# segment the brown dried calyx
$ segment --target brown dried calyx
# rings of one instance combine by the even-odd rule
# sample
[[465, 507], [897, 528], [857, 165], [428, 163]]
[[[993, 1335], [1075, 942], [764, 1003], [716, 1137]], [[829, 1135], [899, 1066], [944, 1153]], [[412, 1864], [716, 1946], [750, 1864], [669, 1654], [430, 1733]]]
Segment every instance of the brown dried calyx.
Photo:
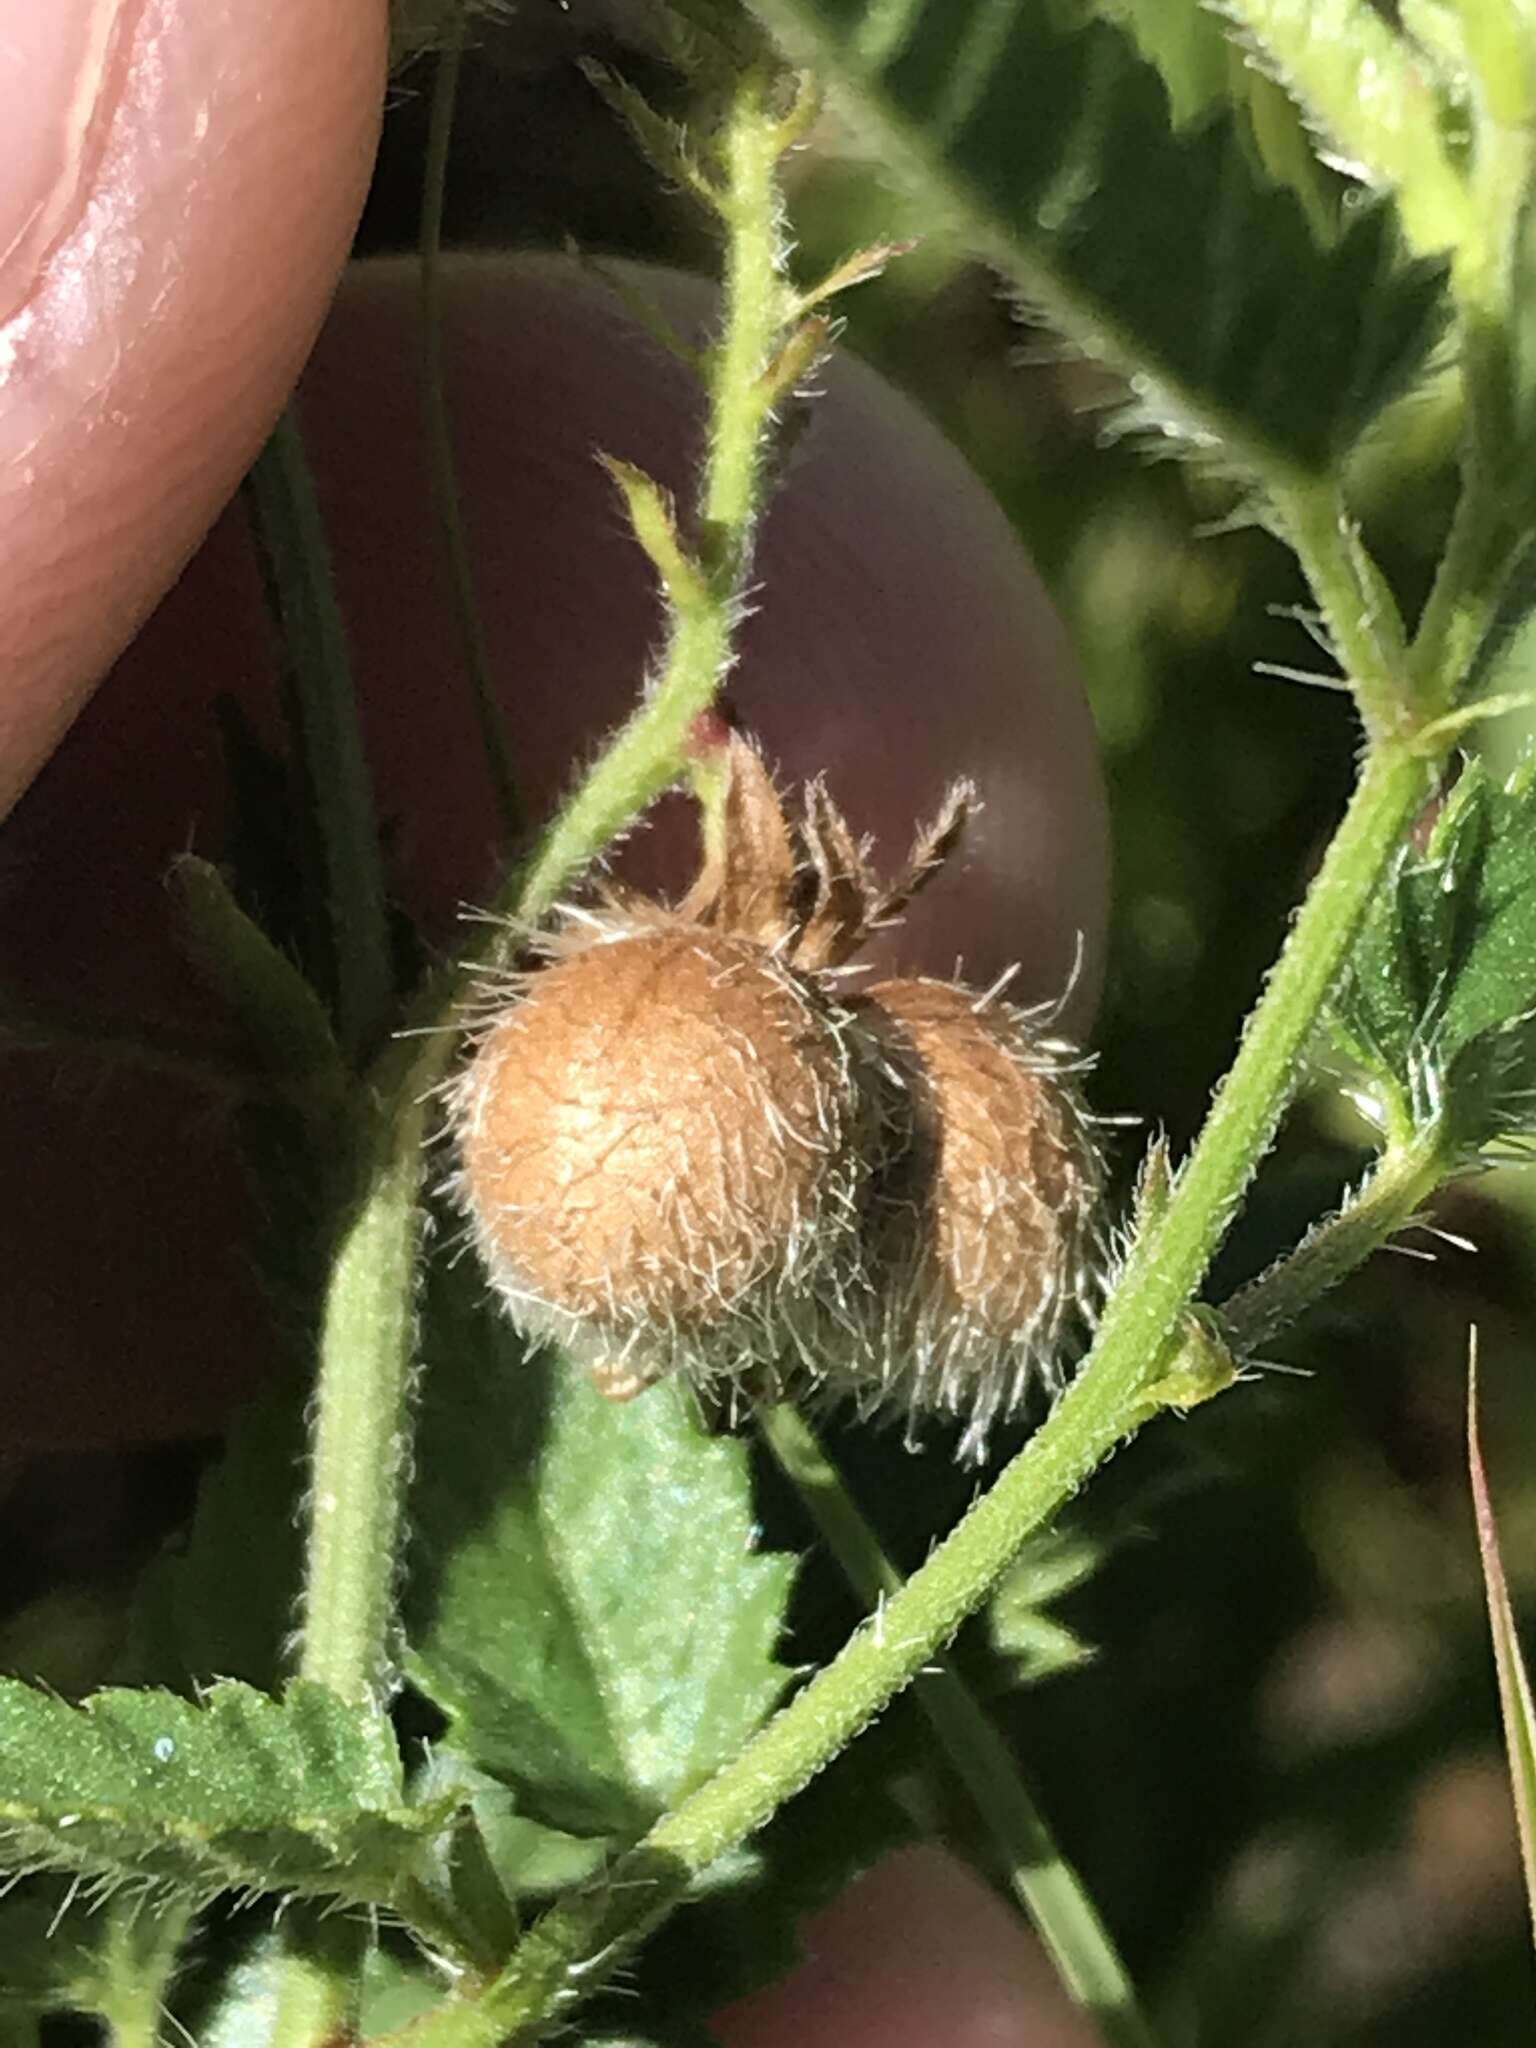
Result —
[[897, 981], [849, 997], [837, 971], [940, 867], [961, 834], [972, 798], [960, 785], [895, 880], [883, 886], [819, 780], [793, 823], [756, 749], [731, 735], [698, 879], [675, 907], [610, 888], [593, 909], [569, 910], [545, 944], [547, 963], [493, 997], [473, 1058], [452, 1093], [460, 1161], [456, 1186], [490, 1276], [520, 1328], [559, 1340], [616, 1397], [678, 1370], [703, 1387], [814, 1385], [853, 1391], [864, 1406], [943, 1412], [964, 1420], [971, 1451], [1042, 1366], [1050, 1371], [1093, 1262], [1099, 1178], [1068, 1051], [1042, 1033], [1041, 1017], [939, 982]]

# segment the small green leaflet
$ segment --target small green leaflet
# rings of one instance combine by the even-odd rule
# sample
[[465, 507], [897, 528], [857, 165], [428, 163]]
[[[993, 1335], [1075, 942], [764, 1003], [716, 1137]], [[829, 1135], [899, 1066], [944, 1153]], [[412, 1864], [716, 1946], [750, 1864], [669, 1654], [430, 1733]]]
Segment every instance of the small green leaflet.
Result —
[[1047, 1611], [1051, 1604], [1089, 1581], [1104, 1563], [1104, 1545], [1081, 1530], [1054, 1526], [1032, 1536], [991, 1597], [986, 1610], [992, 1649], [1009, 1670], [1012, 1684], [1026, 1687], [1078, 1667], [1093, 1658], [1093, 1647]]
[[1162, 81], [1116, 26], [1063, 24], [1058, 9], [1039, 0], [754, 0], [754, 9], [789, 51], [836, 87], [893, 172], [905, 175], [1065, 333], [1130, 377], [1148, 412], [1199, 445], [1214, 437], [1239, 457], [1321, 475], [1386, 403], [1418, 374], [1444, 325], [1443, 265], [1407, 259], [1390, 204], [1358, 209], [1332, 246], [1321, 246], [1293, 190], [1272, 187], [1226, 109], [1176, 133]]
[[1527, 759], [1499, 786], [1476, 759], [1467, 761], [1422, 849], [1405, 846], [1361, 931], [1332, 1007], [1333, 1035], [1370, 1078], [1390, 1134], [1398, 1140], [1439, 1123], [1452, 1156], [1468, 1157], [1494, 1141], [1536, 1131], [1536, 839], [1536, 759]]
[[634, 1836], [740, 1747], [776, 1702], [787, 1675], [774, 1656], [791, 1578], [789, 1561], [757, 1552], [747, 1455], [740, 1442], [705, 1437], [680, 1386], [665, 1383], [624, 1406], [603, 1400], [581, 1373], [548, 1360], [529, 1360], [510, 1328], [488, 1314], [467, 1266], [434, 1275], [424, 1320], [428, 1381], [411, 1512], [414, 1538], [406, 1595], [409, 1676], [449, 1715], [452, 1745], [515, 1790], [521, 1812], [570, 1834]]
[[450, 1816], [444, 1806], [408, 1809], [393, 1730], [382, 1713], [351, 1707], [320, 1685], [296, 1680], [279, 1701], [234, 1681], [217, 1684], [197, 1703], [161, 1691], [106, 1690], [75, 1706], [14, 1680], [0, 1680], [0, 1862], [13, 1869], [73, 1871], [87, 1878], [165, 1887], [205, 1897], [230, 1889], [259, 1893], [306, 1893], [354, 1902], [388, 1902]]

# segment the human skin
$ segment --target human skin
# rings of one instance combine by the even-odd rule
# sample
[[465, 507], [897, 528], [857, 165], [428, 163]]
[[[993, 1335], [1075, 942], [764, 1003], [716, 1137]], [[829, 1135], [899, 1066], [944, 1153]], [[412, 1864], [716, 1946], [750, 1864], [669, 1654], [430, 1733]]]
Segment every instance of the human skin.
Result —
[[323, 315], [361, 202], [376, 141], [388, 41], [384, 0], [308, 0], [300, 7], [206, 0], [7, 0], [0, 7], [0, 121], [6, 137], [0, 196], [0, 677], [0, 816], [10, 806], [101, 673], [190, 554], [253, 455], [300, 367]]
[[[217, 513], [290, 388], [335, 281], [359, 202], [379, 111], [386, 25], [380, 0], [256, 7], [234, 0], [0, 0], [0, 107], [8, 121], [0, 211], [0, 809], [17, 804], [0, 840], [0, 951], [11, 996], [70, 1014], [85, 1032], [151, 1013], [220, 1052], [228, 1037], [176, 953], [158, 876], [182, 845], [222, 852], [228, 815], [209, 704], [232, 689], [270, 732], [273, 684], [239, 520], [231, 516], [34, 784], [39, 768]], [[1104, 873], [1102, 804], [1087, 727], [1059, 627], [994, 511], [923, 425], [871, 385], [873, 426], [842, 440], [836, 396], [824, 408], [822, 492], [801, 485], [807, 538], [780, 519], [762, 554], [763, 607], [739, 679], [739, 707], [797, 774], [827, 766], [856, 819], [893, 847], [956, 771], [983, 779], [989, 808], [970, 863], [907, 931], [902, 963], [947, 971], [959, 949], [978, 976], [1020, 952], [1032, 993], [1060, 988], [1081, 928], [1089, 940], [1082, 1002], [1096, 974]], [[241, 1248], [256, 1219], [242, 1202], [229, 1120], [170, 1085], [132, 1074], [70, 1092], [41, 1053], [0, 1062], [0, 1228], [9, 1266], [0, 1350], [0, 1452], [209, 1434], [270, 1364], [272, 1334]], [[535, 517], [510, 487], [538, 457], [533, 428], [577, 410], [583, 434], [665, 470], [686, 439], [677, 381], [656, 392], [632, 347], [603, 390], [611, 431], [581, 410], [582, 384], [540, 383], [512, 430], [506, 324], [461, 298], [450, 313], [465, 470], [487, 612], [531, 806], [540, 811], [629, 700], [654, 621], [643, 574], [586, 460], [549, 471]], [[308, 421], [333, 508], [344, 588], [352, 587], [364, 715], [386, 811], [397, 822], [397, 886], [439, 944], [456, 898], [486, 891], [495, 834], [473, 751], [417, 483], [399, 288], [379, 281], [352, 290], [310, 383]], [[813, 1927], [813, 1971], [721, 2018], [728, 2046], [1010, 2041], [1050, 2048], [1086, 2040], [1012, 1916], [947, 1859], [924, 1852], [872, 1875], [843, 1920]], [[538, 602], [560, 583], [528, 550], [553, 531], [568, 605], [558, 628]], [[922, 460], [882, 466], [891, 435]], [[623, 444], [651, 405], [656, 436]]]

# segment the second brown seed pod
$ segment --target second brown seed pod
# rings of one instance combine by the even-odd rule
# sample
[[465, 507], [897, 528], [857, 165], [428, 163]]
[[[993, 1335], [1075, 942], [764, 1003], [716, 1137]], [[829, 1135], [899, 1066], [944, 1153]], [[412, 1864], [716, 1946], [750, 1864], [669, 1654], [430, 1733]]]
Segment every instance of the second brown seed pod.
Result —
[[855, 1366], [856, 1392], [866, 1407], [948, 1415], [964, 1424], [961, 1456], [979, 1456], [992, 1423], [1016, 1408], [1033, 1382], [1059, 1376], [1067, 1330], [1094, 1294], [1102, 1262], [1100, 1153], [1076, 1083], [1077, 1054], [1050, 1036], [1046, 1018], [951, 984], [917, 978], [882, 982], [853, 1004], [861, 1024], [877, 1041], [898, 1084], [887, 1158], [868, 1196], [864, 1265], [870, 1277], [865, 1346]]

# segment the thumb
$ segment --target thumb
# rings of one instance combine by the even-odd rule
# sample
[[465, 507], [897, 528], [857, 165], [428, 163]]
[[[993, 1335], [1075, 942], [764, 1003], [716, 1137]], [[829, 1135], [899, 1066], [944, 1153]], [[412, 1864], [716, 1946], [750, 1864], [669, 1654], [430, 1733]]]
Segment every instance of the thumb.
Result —
[[383, 95], [388, 26], [385, 0], [0, 0], [0, 350], [0, 816], [10, 807], [96, 680], [179, 570], [256, 450], [297, 375], [337, 277], [365, 190]]

